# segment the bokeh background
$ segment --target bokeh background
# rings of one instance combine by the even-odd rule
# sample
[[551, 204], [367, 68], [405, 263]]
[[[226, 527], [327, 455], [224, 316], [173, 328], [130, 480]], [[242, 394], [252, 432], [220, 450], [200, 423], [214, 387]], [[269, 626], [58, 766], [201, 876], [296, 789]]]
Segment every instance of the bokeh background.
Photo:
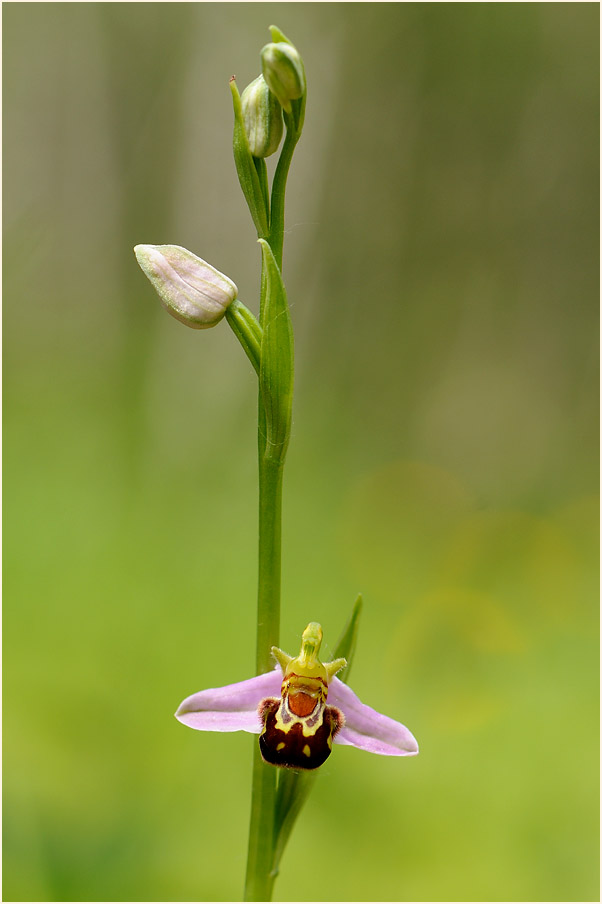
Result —
[[184, 729], [171, 715], [186, 694], [253, 674], [256, 554], [255, 376], [226, 324], [211, 332], [188, 331], [164, 313], [131, 253], [135, 242], [184, 244], [233, 277], [246, 304], [256, 309], [260, 254], [231, 159], [230, 74], [244, 87], [259, 71], [259, 52], [274, 21], [303, 51], [309, 86], [306, 126], [289, 181], [285, 271], [296, 334], [296, 416], [285, 481], [282, 647], [294, 651], [305, 623], [317, 618], [333, 646], [359, 590], [366, 604], [352, 684], [364, 700], [408, 724], [422, 745], [416, 760], [390, 760], [339, 747], [324, 768], [284, 857], [275, 895], [278, 900], [598, 900], [598, 211], [599, 9], [597, 4], [368, 4], [30, 3], [4, 4], [4, 901], [233, 900], [241, 895], [245, 864], [253, 739], [247, 735], [205, 735]]

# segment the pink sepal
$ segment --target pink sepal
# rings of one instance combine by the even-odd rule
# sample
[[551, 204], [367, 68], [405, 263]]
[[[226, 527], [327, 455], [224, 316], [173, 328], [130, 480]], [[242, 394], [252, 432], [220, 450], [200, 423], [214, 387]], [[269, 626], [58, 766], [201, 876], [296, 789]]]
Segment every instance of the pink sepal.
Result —
[[218, 688], [206, 689], [190, 696], [182, 702], [175, 714], [176, 718], [185, 725], [198, 730], [227, 732], [242, 730], [259, 735], [261, 729], [257, 709], [259, 703], [263, 698], [271, 696], [279, 697], [282, 680], [282, 671], [277, 667], [271, 672], [262, 674], [253, 678]]
[[345, 725], [334, 738], [335, 743], [354, 746], [370, 752], [382, 755], [405, 756], [416, 755], [419, 751], [418, 745], [413, 735], [404, 725], [362, 703], [350, 688], [334, 676], [329, 687], [327, 702], [339, 708], [345, 715]]

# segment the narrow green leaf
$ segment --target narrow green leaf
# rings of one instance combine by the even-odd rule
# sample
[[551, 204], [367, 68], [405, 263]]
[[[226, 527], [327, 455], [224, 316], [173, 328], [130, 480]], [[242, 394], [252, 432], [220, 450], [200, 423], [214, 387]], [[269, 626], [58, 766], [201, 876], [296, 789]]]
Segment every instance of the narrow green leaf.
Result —
[[233, 148], [234, 158], [239, 181], [259, 237], [267, 237], [269, 228], [269, 217], [265, 190], [262, 185], [250, 150], [242, 112], [241, 100], [234, 76], [229, 81], [233, 99], [234, 117]]
[[265, 458], [281, 464], [284, 460], [290, 436], [292, 416], [293, 374], [293, 362], [294, 354], [293, 335], [286, 293], [281, 274], [269, 244], [260, 238], [263, 258], [263, 268], [266, 278], [264, 309], [262, 313], [263, 332], [261, 346], [260, 387], [266, 419], [266, 439]]
[[275, 841], [272, 870], [271, 874], [274, 878], [278, 873], [280, 861], [293, 828], [299, 814], [313, 788], [320, 770], [299, 772], [282, 768], [279, 772], [275, 811], [274, 833]]
[[347, 683], [349, 679], [349, 675], [355, 652], [359, 628], [359, 621], [363, 604], [362, 594], [359, 594], [354, 604], [348, 620], [337, 642], [334, 652], [333, 659], [344, 657], [347, 661], [347, 666], [336, 675], [343, 682]]

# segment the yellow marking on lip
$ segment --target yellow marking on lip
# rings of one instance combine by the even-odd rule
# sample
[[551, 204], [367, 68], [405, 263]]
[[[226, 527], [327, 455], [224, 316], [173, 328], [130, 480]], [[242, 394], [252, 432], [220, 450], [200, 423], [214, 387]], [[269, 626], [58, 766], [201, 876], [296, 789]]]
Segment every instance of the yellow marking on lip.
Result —
[[298, 674], [292, 671], [289, 671], [286, 676], [286, 680], [295, 686], [312, 685], [316, 684], [320, 686], [328, 687], [328, 683], [324, 678], [319, 675], [310, 675]]
[[[280, 705], [275, 713], [275, 720], [274, 727], [287, 735], [295, 725], [301, 725], [302, 734], [306, 738], [313, 737], [323, 724], [324, 718], [324, 707], [321, 703], [319, 711], [314, 713], [311, 717], [301, 717], [292, 712], [288, 705], [288, 697], [281, 699]], [[310, 718], [316, 723], [308, 727], [307, 723]], [[283, 712], [287, 717], [287, 722], [283, 721]]]
[[310, 757], [311, 755], [311, 750], [308, 744], [304, 745], [304, 746], [302, 751], [305, 756]]
[[278, 751], [284, 749], [286, 745], [284, 742], [280, 742], [277, 746], [277, 748], [276, 748]]

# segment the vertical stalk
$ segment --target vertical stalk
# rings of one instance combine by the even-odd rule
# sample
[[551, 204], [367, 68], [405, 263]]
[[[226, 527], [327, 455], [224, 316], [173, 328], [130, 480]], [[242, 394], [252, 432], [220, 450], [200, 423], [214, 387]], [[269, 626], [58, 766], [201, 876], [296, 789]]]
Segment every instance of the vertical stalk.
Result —
[[253, 775], [252, 798], [247, 867], [244, 895], [244, 902], [271, 902], [274, 878], [271, 874], [273, 857], [274, 817], [276, 794], [276, 769], [263, 762], [258, 744], [255, 744], [253, 759]]
[[[281, 523], [283, 462], [266, 459], [266, 416], [262, 397], [260, 392], [258, 408], [259, 504], [259, 552], [256, 669], [258, 674], [268, 671], [272, 668], [271, 647], [279, 644], [281, 579]], [[258, 745], [254, 746], [253, 779], [248, 854], [244, 901], [271, 901], [275, 874], [274, 866], [277, 770], [263, 762]], [[271, 197], [269, 243], [279, 268], [281, 268], [284, 231], [284, 206], [286, 183], [293, 152], [300, 135], [287, 128], [287, 134], [275, 172]], [[264, 328], [265, 297], [267, 282], [266, 266], [262, 265], [260, 309], [260, 326]]]
[[271, 655], [271, 647], [279, 645], [281, 573], [281, 520], [283, 463], [266, 459], [263, 453], [265, 449], [265, 436], [260, 436], [259, 441], [261, 448], [259, 459], [259, 547], [257, 631], [256, 664], [258, 674], [272, 669], [274, 664]]
[[299, 135], [292, 130], [287, 128], [286, 136], [274, 175], [272, 187], [270, 227], [269, 236], [269, 243], [279, 268], [282, 270], [282, 261], [284, 230], [284, 210], [286, 183], [293, 154]]
[[[258, 438], [259, 454], [259, 555], [256, 665], [257, 674], [269, 671], [273, 666], [270, 650], [279, 643], [281, 570], [281, 519], [283, 464], [265, 459], [265, 418], [260, 397]], [[254, 750], [252, 795], [247, 868], [244, 901], [271, 901], [274, 878], [271, 874], [274, 848], [274, 828], [277, 770], [263, 762], [257, 743]]]

